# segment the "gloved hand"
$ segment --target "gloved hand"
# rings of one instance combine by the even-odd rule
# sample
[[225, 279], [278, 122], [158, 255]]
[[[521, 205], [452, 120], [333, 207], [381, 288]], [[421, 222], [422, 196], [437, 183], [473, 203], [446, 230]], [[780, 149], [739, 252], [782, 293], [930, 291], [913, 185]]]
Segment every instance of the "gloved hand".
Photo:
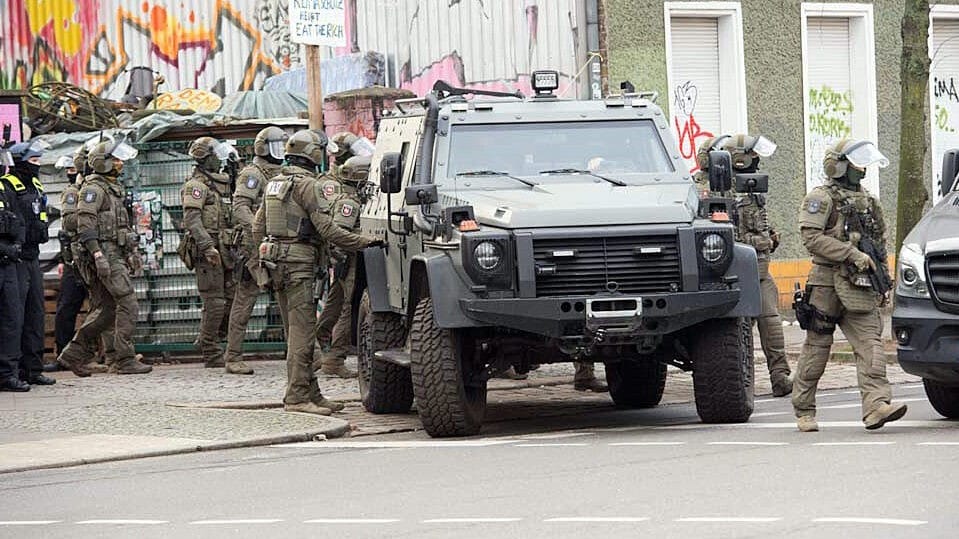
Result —
[[130, 269], [131, 275], [136, 276], [140, 276], [142, 272], [143, 266], [143, 262], [141, 257], [139, 253], [135, 252], [128, 255], [127, 260], [127, 264]]
[[220, 253], [216, 248], [212, 246], [203, 251], [203, 255], [209, 264], [216, 266], [221, 263]]
[[383, 247], [386, 245], [384, 241], [380, 238], [368, 238], [368, 242], [366, 246], [369, 247]]
[[97, 251], [94, 255], [94, 260], [98, 277], [102, 278], [106, 278], [110, 276], [111, 272], [110, 263], [101, 251]]
[[855, 250], [853, 254], [850, 257], [851, 262], [854, 264], [858, 271], [876, 271], [876, 266], [872, 259], [867, 255], [859, 250]]
[[770, 237], [772, 241], [772, 245], [771, 252], [775, 252], [780, 244], [780, 234], [774, 230], [770, 230]]

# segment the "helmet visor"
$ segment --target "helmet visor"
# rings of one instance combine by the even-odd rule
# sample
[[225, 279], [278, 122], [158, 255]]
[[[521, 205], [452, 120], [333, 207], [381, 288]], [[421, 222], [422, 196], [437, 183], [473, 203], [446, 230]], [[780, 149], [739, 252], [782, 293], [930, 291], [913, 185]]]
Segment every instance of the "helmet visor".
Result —
[[223, 142], [219, 142], [214, 146], [213, 150], [216, 157], [223, 161], [227, 161], [230, 157], [235, 151], [231, 145]]
[[64, 169], [75, 168], [75, 165], [73, 157], [65, 155], [60, 157], [59, 157], [55, 164], [55, 168], [60, 169]]
[[269, 154], [272, 158], [280, 160], [285, 157], [285, 141], [281, 140], [269, 140], [267, 143], [267, 147]]
[[114, 138], [110, 135], [104, 135], [102, 136], [98, 136], [88, 139], [83, 145], [83, 147], [88, 154], [98, 143], [106, 141], [113, 142]]
[[327, 141], [326, 151], [329, 153], [335, 155], [340, 152], [340, 148], [338, 144], [332, 140]]
[[0, 153], [0, 165], [8, 167], [14, 167], [14, 162], [12, 156], [10, 152], [3, 149]]
[[859, 168], [865, 168], [871, 165], [877, 165], [881, 168], [885, 168], [889, 165], [889, 161], [872, 142], [865, 141], [855, 144], [845, 152], [845, 156], [848, 161]]
[[366, 137], [361, 137], [350, 145], [350, 152], [355, 156], [372, 156], [374, 152], [375, 148], [374, 144]]
[[138, 155], [138, 150], [129, 145], [124, 142], [120, 142], [114, 146], [110, 153], [111, 156], [121, 161], [127, 161], [134, 158]]
[[777, 148], [777, 145], [769, 139], [763, 136], [759, 136], [753, 146], [753, 152], [762, 157], [768, 157], [774, 154]]

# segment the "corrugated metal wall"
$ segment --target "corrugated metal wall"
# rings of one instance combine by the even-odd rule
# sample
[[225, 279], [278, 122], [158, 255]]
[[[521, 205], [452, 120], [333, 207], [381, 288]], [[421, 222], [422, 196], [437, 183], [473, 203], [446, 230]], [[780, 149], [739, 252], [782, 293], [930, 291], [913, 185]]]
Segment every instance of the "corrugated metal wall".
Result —
[[[179, 0], [1, 0], [0, 5], [0, 88], [21, 88], [49, 80], [65, 80], [114, 99], [123, 94], [129, 80], [128, 68], [148, 66], [166, 78], [161, 92], [195, 87], [222, 95], [243, 89], [259, 89], [265, 77], [302, 64], [301, 47], [290, 43], [287, 18], [288, 0], [206, 0], [198, 3]], [[355, 0], [355, 11], [348, 16], [350, 45], [329, 53], [338, 56], [370, 50], [387, 54], [390, 64], [389, 84], [419, 91], [440, 78], [466, 85], [508, 89], [528, 89], [528, 76], [533, 69], [557, 69], [570, 79], [585, 60], [585, 33], [584, 0]]]

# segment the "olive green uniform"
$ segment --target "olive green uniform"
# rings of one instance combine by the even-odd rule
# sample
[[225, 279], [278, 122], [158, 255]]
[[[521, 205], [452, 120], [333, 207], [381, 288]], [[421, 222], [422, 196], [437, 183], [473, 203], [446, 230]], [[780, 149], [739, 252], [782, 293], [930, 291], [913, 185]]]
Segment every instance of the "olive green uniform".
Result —
[[[344, 364], [351, 342], [352, 298], [355, 278], [356, 254], [343, 252], [334, 248], [332, 259], [334, 278], [323, 310], [317, 322], [316, 336], [319, 343], [324, 346], [329, 342], [329, 349], [324, 353], [319, 363], [326, 368], [336, 368]], [[355, 188], [335, 177], [322, 182], [322, 193], [331, 206], [331, 216], [336, 224], [346, 230], [355, 232], [359, 225], [359, 215], [362, 208], [362, 203]]]
[[[60, 354], [60, 359], [69, 364], [87, 364], [94, 360], [99, 339], [103, 338], [108, 361], [112, 361], [122, 370], [124, 364], [135, 362], [135, 353], [132, 340], [138, 315], [138, 306], [126, 259], [136, 248], [136, 240], [124, 202], [126, 193], [124, 187], [116, 181], [95, 174], [84, 177], [78, 196], [76, 212], [76, 240], [73, 244], [76, 265], [89, 290], [91, 310], [71, 341]], [[99, 250], [110, 264], [110, 274], [101, 278], [98, 274], [92, 254]], [[73, 218], [64, 218], [64, 225], [72, 228]]]
[[336, 224], [331, 215], [331, 206], [322, 193], [322, 182], [317, 180], [310, 170], [294, 166], [284, 166], [280, 174], [267, 184], [263, 205], [257, 212], [254, 222], [254, 241], [264, 240], [260, 245], [260, 259], [268, 269], [281, 310], [286, 313], [288, 382], [284, 403], [290, 405], [311, 402], [319, 404], [323, 399], [312, 367], [316, 324], [316, 303], [313, 292], [317, 268], [326, 268], [324, 256], [328, 242], [350, 251], [356, 251], [370, 244], [372, 239], [346, 231]]
[[[197, 343], [207, 366], [222, 366], [224, 353], [219, 343], [226, 337], [235, 285], [233, 273], [234, 261], [230, 251], [233, 237], [232, 206], [229, 178], [226, 174], [204, 172], [198, 168], [186, 182], [181, 193], [184, 214], [183, 225], [186, 232], [195, 242], [194, 260], [197, 279], [197, 286], [202, 303], [200, 330]], [[203, 253], [212, 247], [218, 251], [219, 259], [214, 265]]]
[[860, 212], [869, 214], [876, 224], [872, 235], [879, 244], [885, 243], [885, 225], [878, 200], [861, 190], [856, 191], [845, 188], [835, 181], [829, 179], [825, 185], [813, 189], [805, 198], [799, 213], [799, 222], [803, 243], [812, 256], [813, 266], [807, 281], [809, 301], [819, 312], [835, 321], [817, 320], [807, 333], [797, 367], [792, 400], [796, 417], [814, 417], [816, 411], [815, 396], [818, 383], [828, 361], [835, 325], [839, 325], [854, 350], [857, 361], [857, 372], [862, 401], [863, 418], [891, 401], [891, 391], [886, 375], [886, 367], [881, 342], [880, 296], [870, 288], [854, 286], [848, 264], [855, 258], [864, 256], [847, 237], [842, 209], [850, 205]]
[[226, 358], [226, 362], [237, 362], [242, 360], [242, 348], [248, 324], [260, 290], [255, 278], [247, 264], [258, 265], [258, 247], [253, 238], [253, 226], [254, 216], [261, 204], [263, 191], [266, 184], [280, 172], [281, 166], [273, 164], [258, 155], [254, 160], [239, 173], [233, 198], [233, 222], [240, 239], [236, 245], [239, 259], [244, 266], [237, 268], [238, 279], [232, 306], [229, 312], [229, 326]]

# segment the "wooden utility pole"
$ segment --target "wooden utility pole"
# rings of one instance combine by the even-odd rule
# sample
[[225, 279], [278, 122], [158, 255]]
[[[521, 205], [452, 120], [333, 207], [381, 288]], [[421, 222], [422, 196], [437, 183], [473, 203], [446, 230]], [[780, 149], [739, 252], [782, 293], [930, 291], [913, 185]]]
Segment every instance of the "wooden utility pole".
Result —
[[321, 70], [320, 47], [316, 45], [305, 45], [306, 51], [306, 66], [309, 124], [310, 129], [323, 129], [323, 96], [321, 78]]
[[930, 20], [929, 0], [905, 0], [902, 24], [900, 137], [900, 158], [898, 180], [897, 222], [895, 252], [899, 252], [904, 238], [921, 218], [928, 198], [926, 188], [927, 182], [923, 173], [926, 155], [928, 134], [926, 109], [929, 101], [928, 86], [930, 63], [927, 39]]

